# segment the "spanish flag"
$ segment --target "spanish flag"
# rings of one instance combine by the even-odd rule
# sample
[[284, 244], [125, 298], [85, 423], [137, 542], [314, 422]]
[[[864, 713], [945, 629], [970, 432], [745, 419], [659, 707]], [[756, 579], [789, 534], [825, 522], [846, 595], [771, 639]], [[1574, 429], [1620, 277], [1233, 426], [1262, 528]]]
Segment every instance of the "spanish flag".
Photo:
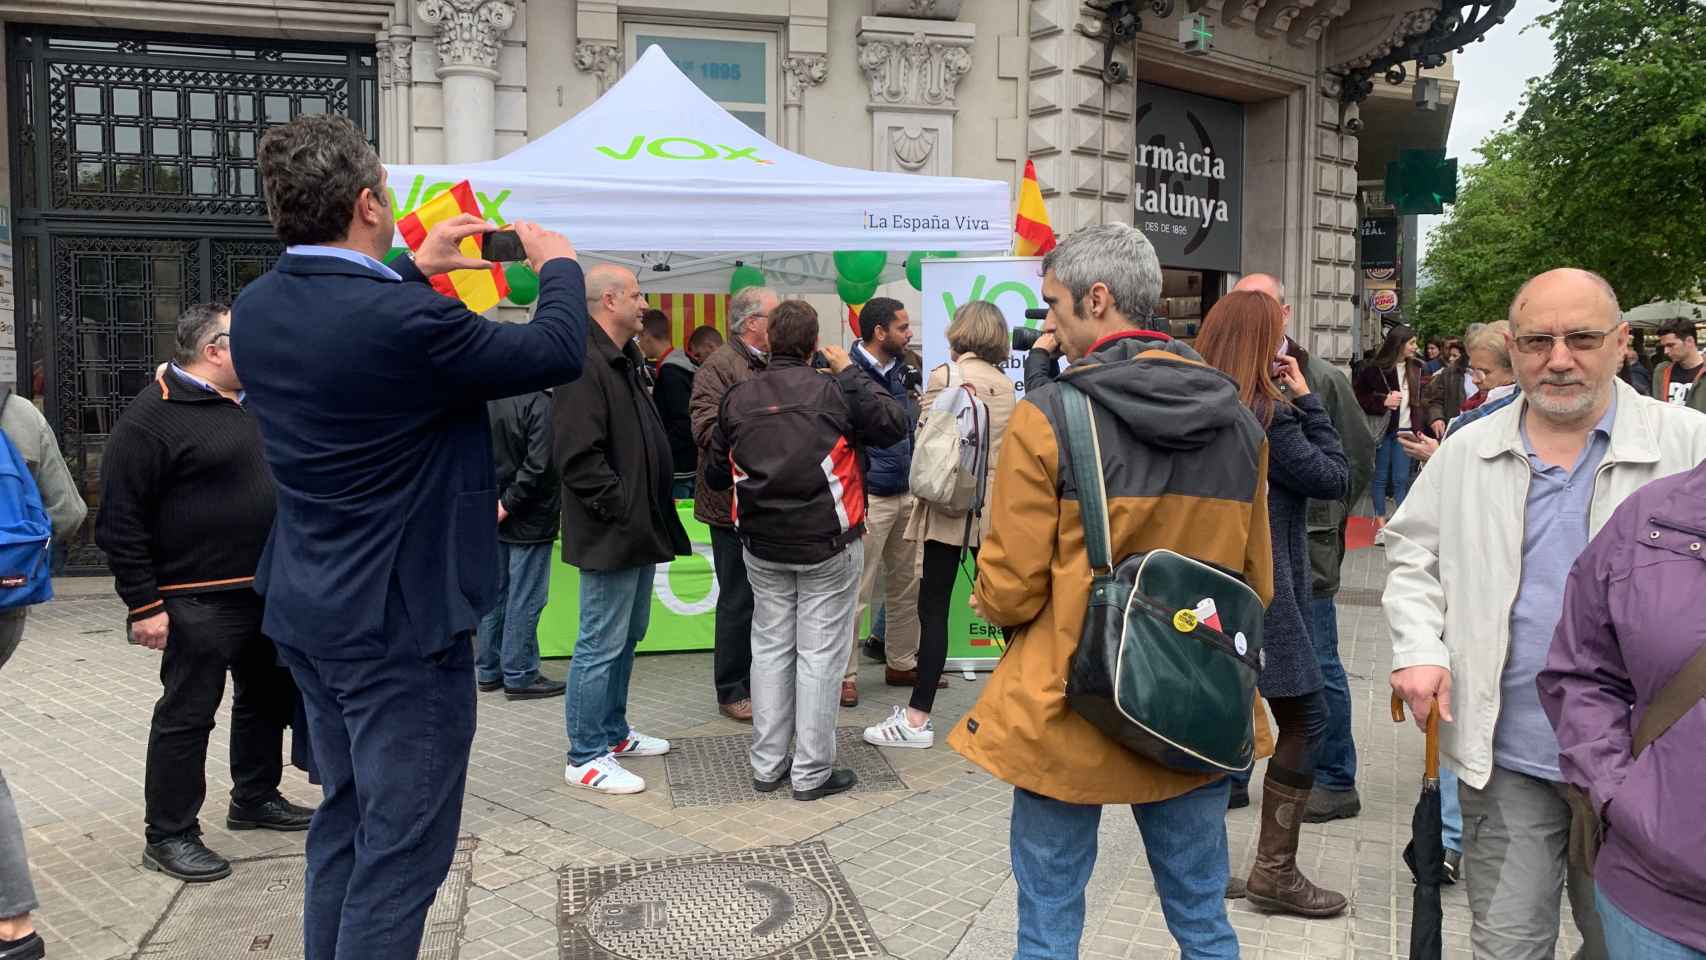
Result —
[[1014, 228], [1015, 237], [1014, 256], [1043, 256], [1055, 247], [1056, 241], [1038, 183], [1033, 160], [1027, 160], [1020, 189], [1018, 208]]
[[[427, 201], [396, 223], [411, 251], [418, 251], [433, 226], [464, 213], [482, 216], [469, 181], [464, 180], [448, 190]], [[509, 292], [502, 265], [493, 263], [489, 270], [458, 270], [431, 278], [432, 286], [442, 294], [461, 300], [471, 312], [483, 313], [497, 305]], [[463, 255], [481, 260], [479, 234], [462, 239], [460, 249]]]

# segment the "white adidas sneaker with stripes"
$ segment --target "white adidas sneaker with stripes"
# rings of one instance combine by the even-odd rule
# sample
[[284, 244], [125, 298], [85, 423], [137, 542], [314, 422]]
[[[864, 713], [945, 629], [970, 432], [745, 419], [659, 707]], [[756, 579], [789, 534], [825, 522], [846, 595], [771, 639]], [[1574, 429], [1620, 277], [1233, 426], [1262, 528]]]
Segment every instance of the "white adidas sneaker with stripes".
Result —
[[866, 743], [881, 747], [911, 748], [926, 749], [933, 747], [934, 737], [932, 722], [927, 719], [922, 728], [914, 727], [907, 722], [905, 708], [897, 704], [888, 719], [879, 724], [866, 728], [862, 735]]
[[566, 766], [565, 780], [569, 785], [613, 795], [635, 794], [643, 791], [646, 785], [643, 778], [625, 769], [612, 754], [606, 754], [584, 764]]

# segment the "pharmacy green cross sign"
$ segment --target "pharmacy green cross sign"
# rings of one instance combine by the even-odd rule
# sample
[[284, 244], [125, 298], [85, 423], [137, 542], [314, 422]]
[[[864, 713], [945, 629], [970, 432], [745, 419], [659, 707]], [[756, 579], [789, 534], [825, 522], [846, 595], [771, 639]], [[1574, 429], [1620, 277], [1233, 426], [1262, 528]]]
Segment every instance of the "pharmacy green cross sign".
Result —
[[1385, 185], [1385, 196], [1399, 214], [1438, 214], [1443, 212], [1443, 204], [1456, 202], [1457, 160], [1446, 158], [1443, 150], [1404, 150], [1399, 159], [1388, 164]]

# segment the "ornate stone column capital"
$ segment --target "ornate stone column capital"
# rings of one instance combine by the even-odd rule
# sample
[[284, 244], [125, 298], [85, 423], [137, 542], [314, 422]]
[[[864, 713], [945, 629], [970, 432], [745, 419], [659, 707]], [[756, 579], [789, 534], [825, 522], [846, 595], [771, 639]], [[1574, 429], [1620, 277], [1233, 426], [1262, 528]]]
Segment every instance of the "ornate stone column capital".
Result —
[[416, 12], [423, 22], [436, 28], [436, 43], [440, 61], [439, 74], [442, 78], [446, 73], [489, 72], [495, 79], [498, 57], [504, 33], [515, 23], [517, 0], [416, 0]]
[[392, 46], [389, 35], [381, 35], [376, 41], [376, 70], [378, 82], [381, 90], [389, 90], [393, 87]]
[[827, 76], [827, 57], [820, 54], [795, 54], [785, 58], [783, 62], [785, 85], [785, 104], [794, 105], [802, 103], [805, 87], [822, 85]]
[[859, 63], [870, 85], [870, 101], [873, 106], [919, 107], [956, 110], [957, 83], [971, 68], [972, 25], [949, 22], [932, 22], [925, 30], [922, 22], [890, 18], [865, 17], [857, 39], [860, 48]]
[[586, 40], [577, 42], [574, 53], [574, 62], [579, 71], [593, 73], [598, 78], [600, 95], [607, 90], [620, 78], [623, 69], [621, 51], [617, 44]]

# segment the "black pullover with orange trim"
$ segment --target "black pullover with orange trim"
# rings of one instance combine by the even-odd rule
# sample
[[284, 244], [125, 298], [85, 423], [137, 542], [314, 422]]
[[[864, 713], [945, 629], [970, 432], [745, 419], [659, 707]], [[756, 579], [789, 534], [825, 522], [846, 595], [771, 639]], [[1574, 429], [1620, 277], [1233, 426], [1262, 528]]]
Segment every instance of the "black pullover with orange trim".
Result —
[[144, 389], [117, 420], [105, 449], [100, 470], [102, 488], [95, 531], [97, 545], [106, 553], [117, 591], [136, 621], [164, 611], [164, 597], [250, 589], [275, 516], [275, 491], [255, 420], [242, 406], [186, 378], [174, 365], [161, 378]]

